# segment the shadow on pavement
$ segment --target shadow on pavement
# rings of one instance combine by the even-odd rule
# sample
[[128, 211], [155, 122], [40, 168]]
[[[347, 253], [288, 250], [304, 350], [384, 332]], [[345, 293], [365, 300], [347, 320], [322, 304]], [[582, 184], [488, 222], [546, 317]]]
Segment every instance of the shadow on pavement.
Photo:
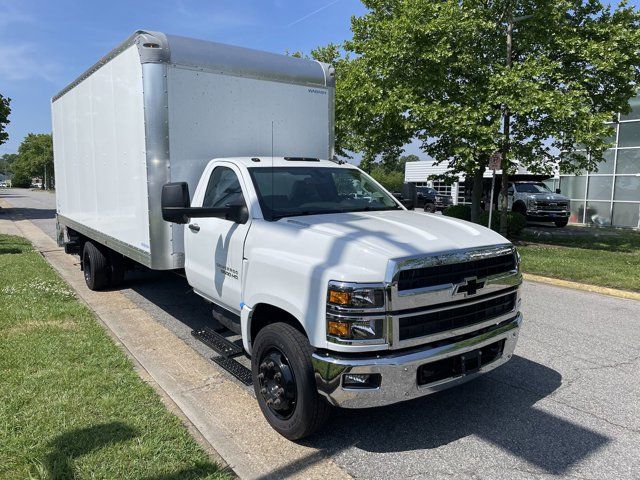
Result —
[[384, 453], [437, 448], [471, 435], [479, 437], [551, 474], [563, 474], [573, 465], [602, 447], [611, 440], [600, 434], [537, 408], [535, 404], [558, 388], [561, 383], [561, 375], [555, 370], [516, 355], [512, 360], [492, 373], [456, 388], [418, 399], [382, 408], [362, 410], [341, 410], [322, 435], [306, 444], [324, 450], [331, 455], [354, 445], [363, 450], [376, 453]]
[[5, 214], [28, 220], [54, 219], [56, 214], [56, 209], [29, 208], [15, 207], [11, 207], [6, 209], [0, 209], [0, 214]]
[[158, 308], [190, 328], [195, 329], [211, 324], [212, 318], [211, 305], [192, 291], [185, 278], [171, 272], [153, 271], [143, 267], [127, 273], [123, 287], [130, 289]]

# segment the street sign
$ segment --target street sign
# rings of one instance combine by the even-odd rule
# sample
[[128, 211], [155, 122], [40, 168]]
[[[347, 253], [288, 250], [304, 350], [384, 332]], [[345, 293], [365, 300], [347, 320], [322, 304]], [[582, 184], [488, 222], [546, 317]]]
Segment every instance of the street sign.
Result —
[[499, 170], [501, 167], [502, 158], [502, 154], [499, 152], [495, 152], [491, 154], [489, 162], [489, 169], [494, 170]]

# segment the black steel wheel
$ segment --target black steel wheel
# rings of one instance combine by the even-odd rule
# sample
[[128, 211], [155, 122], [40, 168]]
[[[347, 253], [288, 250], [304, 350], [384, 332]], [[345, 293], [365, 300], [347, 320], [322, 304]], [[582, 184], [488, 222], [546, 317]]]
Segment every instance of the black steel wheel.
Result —
[[278, 322], [268, 325], [259, 331], [253, 343], [252, 360], [252, 373], [255, 392], [261, 411], [271, 426], [286, 439], [295, 440], [309, 436], [322, 427], [330, 412], [330, 405], [318, 393], [311, 358], [312, 348], [305, 335], [290, 324]]
[[424, 211], [428, 213], [434, 213], [436, 212], [436, 208], [435, 204], [431, 203], [426, 203], [424, 207]]
[[260, 394], [268, 407], [279, 418], [286, 419], [290, 418], [295, 409], [297, 397], [295, 379], [293, 372], [286, 355], [277, 348], [272, 348], [261, 360], [259, 367], [258, 381], [259, 381]]

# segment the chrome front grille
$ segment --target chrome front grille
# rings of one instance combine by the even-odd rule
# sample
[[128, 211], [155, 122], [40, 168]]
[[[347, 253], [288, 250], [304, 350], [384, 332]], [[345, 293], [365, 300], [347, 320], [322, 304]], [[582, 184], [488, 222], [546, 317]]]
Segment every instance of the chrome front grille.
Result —
[[441, 253], [436, 255], [410, 258], [391, 263], [390, 270], [387, 309], [388, 336], [390, 347], [394, 349], [405, 348], [437, 341], [473, 332], [504, 321], [516, 315], [519, 308], [519, 286], [522, 281], [515, 249], [512, 245], [495, 246]]
[[560, 201], [556, 202], [550, 201], [536, 201], [535, 206], [539, 209], [549, 211], [564, 211], [568, 209], [568, 203], [565, 201]]
[[516, 268], [516, 262], [515, 255], [511, 252], [506, 254], [460, 263], [451, 263], [401, 271], [398, 280], [398, 291], [402, 291], [435, 286], [445, 284], [456, 284], [465, 280], [466, 278], [473, 277], [480, 279], [510, 271]]
[[505, 315], [513, 311], [517, 300], [517, 292], [513, 291], [505, 295], [494, 295], [482, 296], [474, 301], [453, 302], [442, 307], [438, 306], [433, 307], [414, 315], [400, 316], [398, 322], [398, 336], [401, 341], [438, 334], [445, 332], [482, 324], [488, 320]]

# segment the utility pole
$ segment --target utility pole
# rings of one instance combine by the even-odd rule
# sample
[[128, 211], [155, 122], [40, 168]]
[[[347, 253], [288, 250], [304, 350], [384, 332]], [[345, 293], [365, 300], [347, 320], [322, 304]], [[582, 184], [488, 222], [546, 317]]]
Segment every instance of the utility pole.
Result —
[[[510, 112], [508, 106], [503, 105], [503, 134], [502, 157], [501, 199], [500, 212], [500, 234], [506, 237], [507, 231], [507, 215], [508, 199], [507, 195], [508, 189], [508, 175], [510, 164], [508, 157], [510, 138]], [[533, 15], [527, 15], [513, 18], [513, 7], [510, 1], [507, 9], [507, 28], [506, 51], [506, 66], [509, 71], [512, 67], [513, 56], [512, 54], [513, 28], [514, 24], [533, 17]]]
[[[507, 196], [508, 186], [508, 173], [509, 161], [508, 157], [510, 129], [510, 114], [508, 106], [503, 106], [503, 134], [502, 157], [501, 197], [500, 214], [500, 233], [505, 237], [507, 233], [507, 212], [508, 200]], [[506, 52], [506, 65], [507, 69], [512, 69], [512, 53], [513, 17], [512, 5], [509, 3], [507, 14], [507, 29]]]

